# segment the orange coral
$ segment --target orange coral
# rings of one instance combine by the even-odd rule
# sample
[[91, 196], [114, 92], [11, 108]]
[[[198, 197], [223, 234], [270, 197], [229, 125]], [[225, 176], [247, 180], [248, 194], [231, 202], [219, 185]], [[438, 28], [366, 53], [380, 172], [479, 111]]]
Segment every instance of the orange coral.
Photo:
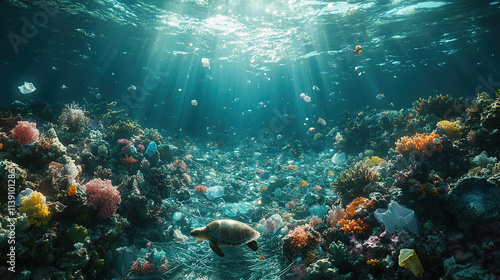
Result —
[[288, 170], [296, 170], [294, 171], [298, 170], [298, 166], [293, 165], [289, 165], [285, 168]]
[[290, 230], [288, 234], [290, 236], [291, 240], [291, 245], [293, 249], [297, 250], [301, 250], [305, 248], [308, 244], [308, 237], [304, 226], [297, 226], [294, 230]]
[[427, 156], [431, 156], [434, 151], [441, 152], [443, 147], [439, 139], [439, 135], [434, 133], [428, 134], [425, 133], [423, 134], [416, 133], [415, 136], [410, 137], [406, 136], [399, 139], [396, 143], [396, 152], [400, 154], [408, 154], [413, 155], [418, 154], [422, 154]]
[[69, 196], [73, 196], [76, 192], [76, 189], [77, 191], [76, 185], [71, 185], [68, 189], [68, 194]]
[[347, 234], [361, 234], [370, 227], [369, 225], [360, 218], [354, 219], [357, 210], [368, 206], [374, 209], [374, 205], [373, 201], [363, 197], [356, 197], [346, 208], [345, 217], [338, 221], [338, 223], [343, 231]]
[[132, 156], [127, 156], [123, 159], [123, 163], [130, 165], [131, 164], [138, 162], [138, 160], [133, 158]]
[[369, 259], [366, 263], [369, 269], [373, 272], [377, 272], [381, 268], [381, 264], [379, 260], [377, 259]]
[[351, 220], [341, 219], [338, 223], [341, 227], [342, 230], [347, 234], [361, 234], [367, 230], [369, 226], [368, 224], [364, 222], [361, 218], [356, 219], [358, 220]]
[[206, 191], [207, 187], [202, 185], [198, 185], [195, 187], [195, 191], [202, 194]]
[[356, 197], [346, 208], [345, 219], [351, 219], [356, 215], [356, 211], [361, 208], [363, 208], [369, 205], [372, 207], [373, 207], [369, 200], [367, 198], [361, 197]]

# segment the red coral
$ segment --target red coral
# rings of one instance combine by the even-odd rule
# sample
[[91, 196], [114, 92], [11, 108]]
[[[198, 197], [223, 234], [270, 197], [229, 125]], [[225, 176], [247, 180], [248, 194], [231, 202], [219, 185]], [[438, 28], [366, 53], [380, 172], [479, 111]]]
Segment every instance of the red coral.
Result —
[[110, 218], [115, 213], [117, 209], [119, 204], [121, 203], [121, 199], [119, 191], [112, 185], [110, 180], [93, 179], [85, 185], [86, 187], [86, 195], [87, 201], [93, 208], [98, 210], [98, 215], [105, 219]]
[[16, 126], [12, 131], [12, 138], [16, 139], [22, 145], [27, 144], [25, 143], [37, 142], [39, 139], [39, 131], [36, 127], [36, 123], [31, 123], [27, 121], [18, 121], [17, 125]]
[[291, 240], [291, 245], [293, 249], [297, 250], [301, 250], [305, 248], [308, 244], [308, 237], [304, 226], [297, 226], [294, 230], [290, 230], [288, 234], [290, 236]]
[[136, 261], [132, 264], [131, 269], [132, 271], [139, 274], [145, 275], [153, 273], [156, 269], [154, 265], [148, 262], [143, 262], [142, 264], [137, 261]]

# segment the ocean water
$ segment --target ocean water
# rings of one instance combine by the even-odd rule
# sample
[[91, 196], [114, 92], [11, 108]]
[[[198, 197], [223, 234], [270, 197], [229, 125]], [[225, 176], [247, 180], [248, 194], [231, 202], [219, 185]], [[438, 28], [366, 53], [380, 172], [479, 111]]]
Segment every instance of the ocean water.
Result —
[[[360, 279], [411, 279], [411, 272], [397, 267], [397, 253], [364, 253], [364, 260], [349, 248], [350, 260], [334, 265], [330, 245], [333, 239], [353, 248], [382, 232], [372, 213], [364, 217], [374, 231], [358, 236], [331, 230], [327, 211], [333, 206], [346, 207], [353, 199], [335, 191], [335, 181], [343, 171], [353, 169], [356, 163], [374, 155], [390, 163], [391, 168], [375, 165], [386, 188], [378, 208], [388, 208], [390, 179], [406, 169], [397, 166], [423, 167], [408, 176], [423, 183], [434, 173], [444, 180], [434, 192], [441, 194], [457, 185], [459, 179], [468, 178], [467, 170], [479, 166], [490, 171], [479, 174], [483, 177], [493, 176], [499, 152], [496, 130], [499, 119], [487, 120], [487, 105], [478, 109], [484, 114], [477, 120], [467, 110], [481, 92], [489, 93], [491, 106], [500, 87], [500, 1], [412, 1], [396, 0], [350, 1], [282, 0], [233, 1], [191, 0], [167, 1], [150, 0], [26, 1], [2, 0], [0, 4], [0, 108], [5, 139], [0, 139], [0, 159], [32, 174], [16, 185], [16, 196], [27, 187], [42, 193], [49, 202], [67, 205], [61, 214], [52, 208], [52, 219], [38, 228], [33, 225], [19, 234], [17, 268], [25, 271], [24, 277], [86, 277], [90, 279]], [[220, 258], [209, 249], [208, 241], [199, 245], [188, 233], [215, 220], [228, 218], [244, 222], [261, 232], [259, 253], [244, 247], [222, 247], [231, 257]], [[44, 151], [39, 141], [21, 147], [3, 118], [9, 119], [7, 112], [20, 115], [25, 121], [36, 122], [42, 137], [53, 127], [66, 151], [57, 153]], [[423, 219], [422, 215], [433, 209], [435, 201], [424, 202], [407, 193], [398, 201], [417, 212], [421, 229], [429, 220], [448, 233], [424, 233], [442, 241], [473, 242], [498, 245], [499, 239], [465, 240], [461, 234], [470, 231], [455, 224], [444, 224], [445, 216]], [[95, 178], [108, 179], [120, 191], [121, 203], [112, 219], [96, 218], [85, 185]], [[407, 158], [403, 165], [394, 144], [401, 137], [434, 132], [440, 135], [444, 153], [430, 157]], [[440, 94], [467, 101], [456, 115], [427, 117], [411, 108], [418, 99]], [[313, 213], [320, 217], [324, 226], [316, 227], [311, 248], [289, 251], [289, 230], [309, 222]], [[89, 228], [89, 241], [77, 240], [89, 254], [78, 261], [64, 238], [73, 223]], [[78, 166], [81, 174], [69, 181], [58, 181], [52, 190], [41, 184], [47, 177], [50, 162], [63, 164], [62, 178]], [[460, 264], [479, 260], [479, 256], [459, 261], [450, 248], [423, 279], [453, 276], [443, 263], [450, 255]], [[131, 264], [147, 257], [171, 263], [163, 272], [136, 273]], [[60, 117], [66, 104], [73, 103], [84, 115], [75, 130]], [[458, 121], [463, 126], [459, 138], [446, 137], [445, 130], [435, 130], [438, 120]], [[435, 261], [416, 236], [413, 245], [428, 268]], [[194, 186], [225, 187], [225, 193], [209, 198]], [[391, 258], [381, 270], [366, 268], [367, 255], [378, 259]], [[48, 231], [56, 232], [49, 246], [27, 246]], [[286, 222], [274, 231], [265, 222], [272, 214], [280, 214]], [[483, 265], [484, 275], [499, 277], [498, 263]], [[116, 126], [120, 122], [141, 128], [130, 134], [120, 132]], [[338, 267], [336, 276], [304, 271]], [[332, 157], [346, 151], [348, 162], [332, 163]], [[31, 82], [37, 90], [23, 95], [19, 87]], [[146, 156], [144, 150], [153, 140], [159, 147]], [[32, 254], [47, 254], [49, 260], [43, 263], [34, 259]], [[323, 258], [332, 262], [320, 269], [312, 264]], [[70, 185], [76, 185], [78, 200], [67, 192]], [[190, 241], [172, 237], [178, 228]], [[467, 135], [471, 133], [486, 140], [475, 142]], [[4, 230], [8, 213], [2, 208]], [[72, 264], [65, 265], [52, 259], [61, 258]], [[14, 277], [3, 269], [0, 277]], [[445, 202], [461, 200], [447, 195]], [[363, 265], [363, 272], [357, 273], [355, 267]], [[145, 129], [156, 129], [159, 137]], [[123, 137], [131, 143], [118, 144]], [[6, 238], [1, 248], [8, 250]], [[187, 162], [186, 170], [178, 161]], [[138, 162], [123, 161], [130, 157]]]

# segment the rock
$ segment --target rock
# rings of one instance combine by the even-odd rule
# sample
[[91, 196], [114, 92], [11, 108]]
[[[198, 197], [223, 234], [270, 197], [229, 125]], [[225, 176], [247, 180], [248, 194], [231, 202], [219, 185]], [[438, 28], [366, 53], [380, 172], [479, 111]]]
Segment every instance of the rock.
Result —
[[500, 201], [500, 190], [496, 185], [496, 184], [484, 178], [469, 177], [458, 181], [448, 195], [449, 210], [456, 218], [459, 228], [467, 231], [472, 225], [480, 223], [487, 222], [499, 219], [500, 211], [500, 204], [497, 203]]

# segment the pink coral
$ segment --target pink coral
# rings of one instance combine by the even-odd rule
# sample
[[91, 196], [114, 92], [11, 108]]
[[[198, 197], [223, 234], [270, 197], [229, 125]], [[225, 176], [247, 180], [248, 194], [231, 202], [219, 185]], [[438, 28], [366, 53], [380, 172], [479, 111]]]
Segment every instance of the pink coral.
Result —
[[86, 193], [87, 201], [93, 208], [98, 210], [98, 215], [101, 217], [106, 219], [111, 217], [115, 213], [117, 209], [119, 204], [121, 203], [121, 199], [119, 191], [112, 185], [110, 180], [93, 179], [85, 185], [86, 187]]
[[340, 206], [333, 206], [332, 204], [332, 210], [329, 210], [328, 213], [330, 220], [330, 225], [333, 227], [335, 227], [340, 220], [344, 218], [345, 214], [345, 211], [340, 204]]
[[27, 121], [18, 121], [17, 125], [16, 126], [12, 131], [12, 138], [16, 139], [22, 145], [27, 144], [25, 143], [37, 142], [39, 139], [39, 131], [36, 127], [36, 123], [31, 123]]

